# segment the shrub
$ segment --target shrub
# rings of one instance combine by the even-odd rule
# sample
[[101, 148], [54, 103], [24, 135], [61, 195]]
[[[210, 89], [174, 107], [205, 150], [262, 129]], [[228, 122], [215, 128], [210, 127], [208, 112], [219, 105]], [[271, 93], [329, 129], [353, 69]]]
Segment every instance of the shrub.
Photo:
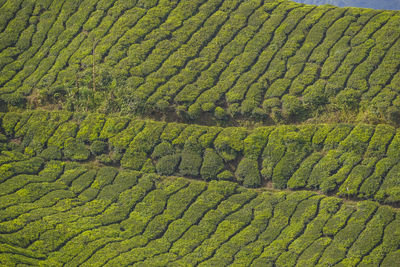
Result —
[[107, 143], [102, 141], [97, 141], [97, 140], [93, 142], [90, 147], [91, 152], [95, 155], [98, 155], [103, 154], [107, 152], [108, 145]]
[[155, 147], [153, 152], [151, 156], [153, 159], [158, 160], [158, 159], [163, 157], [167, 155], [169, 155], [173, 153], [173, 149], [172, 145], [168, 142], [162, 142]]
[[364, 125], [360, 124], [355, 127], [346, 138], [346, 139], [342, 141], [339, 145], [339, 149], [342, 149], [346, 151], [353, 151], [362, 154], [368, 145], [368, 142], [370, 139], [375, 129], [375, 127], [370, 125]]
[[361, 92], [353, 89], [349, 89], [347, 88], [343, 90], [336, 96], [336, 97], [334, 102], [338, 108], [344, 111], [354, 110], [358, 109], [361, 95]]
[[281, 102], [279, 98], [271, 98], [264, 100], [264, 102], [262, 104], [263, 109], [268, 113], [271, 113], [272, 109], [275, 108], [279, 107], [281, 106]]
[[113, 161], [109, 155], [107, 154], [102, 154], [96, 157], [96, 159], [100, 162], [106, 165], [109, 165], [113, 163]]
[[234, 175], [231, 171], [227, 170], [226, 170], [222, 172], [217, 175], [217, 178], [220, 180], [233, 181], [235, 180], [235, 176]]
[[181, 159], [181, 156], [177, 154], [173, 154], [175, 155], [167, 155], [163, 157], [157, 162], [156, 167], [157, 173], [163, 175], [170, 175], [174, 174]]
[[386, 118], [391, 122], [397, 124], [395, 125], [400, 125], [400, 108], [393, 106], [391, 106], [387, 109], [386, 114]]
[[315, 84], [308, 87], [307, 88], [304, 93], [303, 98], [303, 102], [306, 108], [309, 108], [313, 110], [317, 109], [319, 107], [324, 105], [328, 103], [328, 100], [325, 94], [324, 80], [320, 80], [315, 83]]
[[304, 116], [304, 112], [305, 110], [302, 104], [302, 103], [298, 97], [290, 95], [284, 95], [282, 98], [282, 114], [287, 120], [291, 121], [295, 121], [299, 120]]
[[62, 156], [61, 150], [59, 149], [55, 146], [50, 146], [42, 151], [39, 156], [48, 161], [49, 160], [61, 160]]
[[77, 134], [77, 138], [79, 138], [83, 140], [84, 141], [92, 141], [96, 140], [99, 136], [105, 122], [105, 115], [103, 114], [89, 114], [82, 123], [79, 130]]
[[213, 111], [214, 107], [215, 109], [215, 104], [211, 102], [207, 102], [209, 103], [205, 103], [201, 105], [202, 110], [205, 112], [209, 112]]
[[214, 116], [217, 118], [215, 119], [222, 120], [226, 120], [228, 118], [228, 114], [227, 113], [223, 108], [218, 106], [219, 107], [216, 107], [214, 111]]
[[243, 128], [235, 128], [227, 128], [222, 131], [218, 136], [214, 142], [214, 146], [216, 150], [222, 157], [226, 161], [230, 161], [236, 158], [238, 152], [241, 152], [244, 148], [244, 144], [243, 139], [247, 136], [247, 131]]
[[191, 153], [191, 152], [201, 154], [202, 152], [202, 147], [197, 138], [197, 135], [192, 135], [194, 136], [190, 136], [186, 141], [184, 145], [183, 151]]
[[224, 166], [222, 158], [212, 149], [206, 149], [205, 153], [204, 154], [204, 160], [200, 170], [201, 177], [205, 180], [207, 180], [216, 179], [219, 172], [220, 173], [224, 168]]
[[253, 188], [261, 186], [261, 177], [259, 171], [258, 163], [256, 160], [248, 158], [243, 158], [239, 164], [235, 173], [238, 181], [243, 183], [244, 186]]
[[190, 119], [192, 120], [196, 120], [200, 115], [202, 111], [201, 108], [200, 104], [196, 103], [195, 103], [189, 107], [187, 112], [189, 116]]
[[64, 156], [68, 159], [76, 161], [81, 161], [86, 160], [88, 159], [90, 155], [90, 151], [87, 149], [85, 145], [81, 140], [72, 138], [68, 138], [65, 142], [65, 146], [63, 152], [64, 152]]
[[126, 127], [129, 122], [129, 119], [124, 117], [108, 117], [106, 121], [102, 130], [100, 134], [100, 138], [103, 139], [110, 138], [114, 136], [120, 132]]
[[179, 168], [179, 174], [183, 176], [187, 176], [196, 177], [199, 175], [199, 170], [201, 166], [202, 162], [202, 158], [199, 154], [191, 152], [183, 152], [181, 156], [181, 160]]
[[12, 136], [14, 133], [14, 129], [20, 119], [21, 116], [17, 113], [11, 112], [9, 112], [5, 114], [2, 121], [2, 127], [4, 130], [6, 135], [8, 136]]
[[258, 128], [252, 131], [252, 133], [245, 138], [244, 143], [244, 153], [245, 157], [251, 158], [258, 159], [262, 152], [265, 146], [268, 141], [269, 134], [272, 132], [273, 128], [271, 127], [264, 127], [262, 128]]
[[143, 165], [141, 171], [141, 172], [148, 173], [155, 173], [156, 171], [156, 169], [151, 159], [147, 159], [147, 160]]
[[139, 171], [148, 158], [146, 153], [142, 151], [127, 151], [124, 155], [121, 160], [121, 166], [125, 168], [129, 168], [130, 169]]
[[179, 136], [180, 134], [187, 126], [184, 124], [174, 123], [174, 122], [172, 123], [168, 123], [165, 128], [163, 132], [160, 137], [162, 141], [166, 141], [171, 142]]

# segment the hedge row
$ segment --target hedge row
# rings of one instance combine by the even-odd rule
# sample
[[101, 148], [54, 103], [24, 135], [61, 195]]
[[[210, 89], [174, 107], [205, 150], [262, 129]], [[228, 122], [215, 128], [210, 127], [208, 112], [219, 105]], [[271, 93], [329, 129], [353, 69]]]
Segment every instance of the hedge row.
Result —
[[[368, 264], [374, 266], [395, 266], [399, 264], [398, 249], [400, 242], [400, 213], [395, 209], [368, 201], [362, 201], [357, 204], [347, 204], [335, 197], [328, 197], [305, 191], [293, 192], [279, 192], [257, 191], [240, 187], [235, 183], [224, 181], [201, 182], [174, 177], [161, 177], [155, 174], [147, 174], [131, 170], [121, 170], [111, 167], [101, 167], [57, 160], [44, 161], [36, 156], [28, 160], [39, 162], [34, 167], [17, 172], [0, 182], [0, 262], [6, 266], [27, 265], [44, 265], [59, 266], [65, 264], [84, 266], [115, 265], [122, 266], [132, 265], [157, 266], [181, 265], [220, 266], [263, 266], [267, 265], [282, 266], [340, 265], [351, 266]], [[26, 162], [27, 156], [14, 152], [3, 152], [0, 160], [14, 166]]]
[[[15, 151], [28, 156], [37, 156], [45, 160], [95, 161], [107, 165], [115, 165], [142, 172], [198, 178], [205, 180], [228, 180], [237, 182], [247, 187], [259, 187], [270, 181], [277, 188], [321, 190], [325, 193], [334, 193], [342, 197], [351, 198], [372, 199], [385, 203], [399, 203], [400, 133], [398, 129], [382, 124], [375, 126], [360, 124], [356, 125], [344, 124], [331, 125], [325, 124], [295, 126], [291, 125], [274, 126], [249, 129], [238, 127], [215, 127], [148, 121], [119, 116], [106, 116], [102, 114], [94, 114], [37, 111], [21, 113], [2, 113], [0, 147], [3, 151]], [[5, 162], [0, 168], [7, 172], [11, 170]]]
[[215, 120], [244, 119], [267, 121], [276, 123], [304, 121], [309, 118], [323, 118], [338, 113], [345, 114], [352, 113], [352, 117], [339, 120], [400, 123], [400, 96], [397, 89], [400, 84], [399, 60], [400, 30], [398, 11], [381, 11], [369, 9], [305, 5], [286, 0], [241, 0], [123, 1], [86, 0], [82, 1], [18, 1], [15, 5], [8, 1], [1, 7], [0, 36], [0, 99], [8, 109], [36, 107], [51, 104], [73, 111], [91, 111], [137, 113], [147, 114], [173, 112], [188, 120], [195, 120], [206, 114]]

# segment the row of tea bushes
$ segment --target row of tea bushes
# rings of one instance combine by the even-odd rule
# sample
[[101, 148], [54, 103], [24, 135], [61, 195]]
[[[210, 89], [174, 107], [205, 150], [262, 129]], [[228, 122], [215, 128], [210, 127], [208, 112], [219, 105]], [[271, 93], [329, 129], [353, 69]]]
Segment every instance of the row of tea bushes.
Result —
[[133, 170], [164, 175], [173, 175], [210, 180], [218, 179], [235, 181], [247, 187], [259, 187], [271, 181], [275, 188], [280, 188], [321, 190], [326, 193], [335, 193], [340, 196], [353, 198], [372, 199], [387, 203], [399, 203], [400, 131], [392, 126], [382, 125], [373, 126], [361, 124], [357, 125], [341, 124], [333, 125], [325, 124], [293, 126], [287, 125], [248, 129], [241, 127], [215, 127], [151, 121], [119, 116], [107, 116], [100, 114], [84, 114], [61, 112], [34, 111], [22, 113], [6, 113], [1, 115], [1, 148], [5, 151], [17, 151], [31, 157], [35, 156], [47, 160], [95, 161], [107, 165], [114, 165]]
[[356, 8], [340, 8], [328, 5], [318, 6], [305, 5], [286, 0], [220, 0], [144, 1], [98, 0], [66, 1], [7, 1], [0, 8], [0, 13], [4, 15], [0, 22], [0, 104], [9, 108], [57, 104], [66, 109], [76, 111], [99, 110], [103, 112], [122, 111], [126, 113], [176, 113], [184, 119], [196, 121], [205, 114], [215, 120], [242, 119], [276, 122], [295, 122], [339, 112], [359, 114], [358, 120], [383, 121], [400, 124], [400, 97], [397, 89], [400, 85], [399, 56], [400, 35], [399, 12]]
[[[54, 160], [42, 162], [40, 168], [14, 174], [0, 181], [0, 262], [6, 266], [31, 265], [61, 266], [65, 264], [84, 266], [139, 266], [174, 266], [178, 265], [223, 266], [231, 265], [238, 266], [312, 266], [345, 265], [398, 266], [399, 262], [400, 228], [400, 214], [398, 210], [369, 201], [362, 201], [356, 204], [306, 191], [290, 192], [274, 192], [246, 189], [228, 181], [212, 181], [208, 183], [175, 177], [163, 177], [131, 170], [121, 170], [111, 167], [98, 167], [80, 163]], [[24, 161], [26, 156], [3, 151], [2, 162], [8, 157], [9, 164], [14, 165]]]

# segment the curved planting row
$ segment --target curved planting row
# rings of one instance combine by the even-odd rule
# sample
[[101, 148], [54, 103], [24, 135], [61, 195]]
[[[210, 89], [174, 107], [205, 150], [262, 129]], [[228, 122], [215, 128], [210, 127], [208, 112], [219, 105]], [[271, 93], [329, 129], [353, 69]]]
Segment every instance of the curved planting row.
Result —
[[[164, 175], [172, 175], [210, 180], [228, 180], [237, 182], [247, 187], [256, 187], [272, 185], [277, 188], [321, 190], [326, 193], [334, 193], [342, 197], [351, 197], [376, 200], [380, 202], [395, 204], [399, 203], [400, 143], [400, 131], [394, 127], [382, 124], [378, 126], [341, 124], [334, 125], [324, 124], [315, 125], [262, 127], [253, 129], [238, 127], [212, 127], [140, 120], [127, 117], [116, 117], [97, 114], [87, 114], [36, 111], [23, 113], [10, 113], [2, 114], [2, 123], [1, 148], [5, 151], [16, 151], [31, 156], [38, 156], [46, 160], [63, 160], [95, 162], [102, 164], [120, 166], [127, 169]], [[16, 173], [13, 168], [5, 163], [0, 168], [5, 178]]]
[[209, 183], [173, 177], [165, 177], [109, 167], [96, 167], [91, 165], [53, 160], [47, 161], [36, 157], [30, 158], [17, 152], [2, 152], [0, 160], [16, 167], [22, 166], [17, 173], [0, 182], [0, 262], [6, 266], [29, 265], [61, 266], [65, 265], [88, 266], [194, 266], [296, 266], [329, 266], [337, 264], [348, 266], [364, 265], [379, 266], [395, 266], [399, 265], [400, 225], [400, 214], [397, 210], [368, 201], [352, 204], [333, 197], [327, 197], [309, 192], [267, 192], [241, 188], [235, 183], [224, 181], [213, 181]]
[[54, 104], [70, 110], [111, 112], [118, 111], [151, 114], [173, 112], [186, 119], [195, 120], [206, 115], [216, 120], [239, 119], [263, 120], [271, 123], [301, 121], [312, 118], [375, 122], [384, 121], [399, 124], [400, 100], [398, 89], [400, 85], [400, 57], [398, 52], [400, 44], [400, 12], [394, 11], [305, 5], [285, 0], [260, 0], [242, 1], [238, 0], [126, 1], [85, 0], [77, 1], [7, 1], [0, 8], [1, 17], [0, 24], [0, 97], [2, 109], [13, 106], [32, 107]]

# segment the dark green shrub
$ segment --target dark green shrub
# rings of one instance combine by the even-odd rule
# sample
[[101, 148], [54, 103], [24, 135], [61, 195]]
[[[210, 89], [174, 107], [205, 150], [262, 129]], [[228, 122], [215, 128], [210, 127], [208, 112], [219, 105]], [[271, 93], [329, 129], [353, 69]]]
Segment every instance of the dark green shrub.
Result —
[[90, 157], [90, 152], [86, 147], [82, 140], [72, 138], [68, 138], [65, 142], [65, 146], [63, 152], [65, 157], [68, 159], [76, 161], [81, 161], [86, 160]]
[[199, 154], [191, 152], [183, 152], [181, 156], [181, 161], [179, 167], [179, 174], [183, 176], [187, 176], [196, 177], [199, 175], [199, 171], [202, 163], [202, 158]]
[[261, 177], [259, 171], [258, 163], [257, 160], [252, 159], [248, 158], [243, 158], [240, 162], [235, 173], [236, 176], [238, 181], [243, 183], [244, 186], [254, 188], [261, 186]]
[[109, 165], [113, 163], [113, 161], [110, 156], [111, 155], [106, 154], [102, 154], [96, 157], [96, 159], [100, 162], [106, 165]]
[[130, 169], [139, 171], [148, 158], [147, 153], [146, 153], [142, 151], [127, 151], [123, 156], [121, 160], [121, 166], [125, 168], [129, 168]]
[[107, 152], [108, 144], [105, 142], [96, 140], [96, 141], [93, 142], [90, 147], [91, 152], [95, 155], [98, 155], [103, 154]]
[[258, 159], [262, 152], [265, 146], [268, 141], [269, 134], [272, 132], [273, 128], [271, 127], [265, 127], [263, 128], [258, 128], [252, 131], [252, 133], [245, 138], [244, 143], [244, 153], [245, 157], [250, 158]]
[[153, 152], [151, 156], [153, 159], [158, 160], [158, 159], [163, 157], [167, 155], [169, 155], [173, 153], [173, 149], [172, 145], [168, 142], [162, 142], [155, 147]]
[[231, 172], [232, 171], [226, 170], [222, 172], [217, 175], [217, 177], [219, 180], [234, 181], [235, 181], [235, 177], [233, 173]]
[[228, 117], [228, 113], [221, 107], [217, 106], [214, 111], [214, 115], [216, 119], [221, 120], [226, 120]]
[[191, 120], [195, 120], [199, 117], [202, 112], [200, 104], [196, 103], [192, 105], [188, 108], [187, 114], [188, 112], [189, 117]]
[[58, 148], [54, 146], [50, 146], [42, 151], [39, 156], [48, 161], [49, 160], [61, 160], [62, 156], [61, 150]]
[[172, 145], [173, 145], [175, 149], [183, 149], [188, 139], [192, 139], [189, 141], [190, 145], [188, 144], [189, 146], [196, 143], [199, 136], [205, 132], [206, 128], [206, 127], [195, 125], [189, 125], [181, 132], [179, 136], [172, 141]]
[[292, 121], [298, 120], [300, 119], [304, 116], [304, 112], [305, 110], [302, 103], [298, 97], [290, 95], [284, 95], [282, 98], [282, 114], [287, 120]]
[[281, 102], [279, 98], [271, 98], [264, 100], [264, 101], [262, 105], [263, 109], [268, 113], [271, 113], [273, 108], [277, 108], [281, 107]]
[[336, 96], [336, 97], [334, 102], [338, 108], [345, 111], [354, 110], [358, 109], [361, 95], [361, 92], [353, 89], [349, 89], [347, 88], [343, 90]]
[[238, 152], [241, 152], [244, 148], [244, 143], [243, 141], [247, 134], [246, 129], [237, 127], [235, 128], [227, 128], [222, 131], [218, 136], [214, 142], [214, 146], [216, 151], [220, 154], [225, 161], [230, 161], [236, 158]]
[[191, 136], [186, 140], [186, 141], [184, 145], [183, 151], [191, 153], [191, 152], [201, 154], [202, 152], [202, 147], [198, 140], [197, 136], [195, 135]]
[[11, 112], [9, 112], [5, 114], [2, 120], [2, 127], [4, 130], [6, 135], [8, 136], [12, 136], [14, 133], [14, 129], [20, 119], [21, 116], [17, 113]]
[[307, 188], [319, 188], [322, 182], [328, 177], [340, 166], [338, 157], [342, 154], [334, 150], [330, 150], [314, 167], [310, 174], [309, 178], [308, 176]]
[[318, 80], [315, 84], [308, 87], [304, 92], [303, 98], [303, 102], [306, 108], [308, 108], [314, 110], [321, 106], [322, 106], [328, 103], [328, 99], [325, 95], [325, 82], [322, 80]]
[[333, 125], [322, 125], [318, 127], [318, 129], [314, 135], [312, 139], [312, 145], [314, 149], [321, 150], [323, 147], [324, 142], [327, 137], [327, 136], [329, 133], [334, 127]]
[[177, 167], [181, 159], [181, 156], [177, 154], [173, 154], [175, 155], [167, 155], [163, 157], [157, 162], [156, 167], [157, 173], [163, 175], [171, 175], [175, 173], [177, 169]]
[[222, 158], [212, 149], [207, 149], [204, 153], [204, 160], [200, 170], [201, 177], [205, 180], [207, 180], [216, 179], [218, 174], [224, 169], [224, 164]]
[[386, 110], [386, 116], [389, 121], [396, 124], [396, 125], [400, 125], [400, 109], [399, 107], [391, 106]]
[[143, 165], [141, 170], [139, 171], [146, 173], [155, 173], [156, 171], [156, 169], [151, 159], [147, 159], [147, 160]]
[[215, 127], [207, 127], [207, 133], [206, 133], [202, 135], [198, 138], [198, 141], [203, 149], [209, 148], [212, 147], [214, 141], [216, 137], [222, 129], [223, 128]]

